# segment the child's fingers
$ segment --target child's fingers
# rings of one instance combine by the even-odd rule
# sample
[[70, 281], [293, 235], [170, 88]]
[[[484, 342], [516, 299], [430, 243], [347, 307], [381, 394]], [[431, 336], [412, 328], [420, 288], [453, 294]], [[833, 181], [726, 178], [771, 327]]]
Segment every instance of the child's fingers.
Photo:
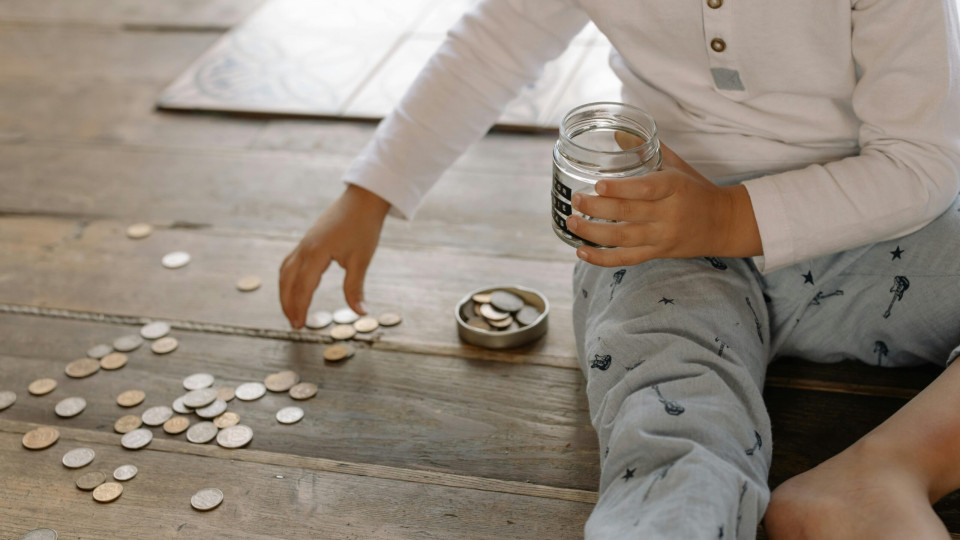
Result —
[[674, 193], [675, 189], [675, 176], [678, 172], [671, 170], [663, 170], [649, 173], [643, 176], [618, 180], [603, 180], [597, 183], [596, 188], [597, 193], [603, 197], [652, 201], [662, 199]]
[[600, 249], [586, 246], [581, 246], [577, 251], [577, 256], [586, 262], [597, 266], [610, 267], [630, 266], [642, 263], [658, 257], [657, 248], [650, 246], [644, 246], [628, 248]]
[[570, 231], [582, 238], [600, 245], [622, 247], [634, 247], [652, 244], [650, 236], [653, 231], [649, 224], [643, 223], [599, 223], [590, 221], [577, 216], [571, 216], [566, 220], [567, 227]]
[[343, 284], [344, 295], [347, 303], [353, 311], [361, 315], [366, 315], [367, 313], [363, 302], [364, 298], [364, 292], [363, 290], [366, 270], [369, 264], [369, 258], [363, 259], [355, 257], [345, 267], [346, 273]]
[[656, 203], [647, 201], [575, 194], [573, 198], [573, 209], [595, 218], [622, 221], [645, 222], [655, 220]]

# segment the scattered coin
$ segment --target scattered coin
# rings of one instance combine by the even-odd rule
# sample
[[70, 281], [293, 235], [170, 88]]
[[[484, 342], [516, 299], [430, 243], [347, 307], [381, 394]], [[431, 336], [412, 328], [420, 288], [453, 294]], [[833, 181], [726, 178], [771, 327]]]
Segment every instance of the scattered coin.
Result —
[[318, 387], [316, 384], [307, 382], [300, 382], [289, 389], [289, 394], [293, 399], [302, 400], [310, 399], [316, 395], [318, 391]]
[[222, 414], [214, 419], [213, 422], [216, 427], [220, 429], [224, 429], [238, 424], [240, 418], [237, 414], [233, 412], [227, 411]]
[[133, 478], [137, 475], [138, 471], [137, 467], [133, 465], [123, 465], [114, 470], [113, 475], [114, 479], [120, 481], [127, 481]]
[[153, 228], [150, 224], [144, 223], [137, 223], [129, 226], [126, 230], [127, 236], [132, 239], [142, 239], [152, 234]]
[[357, 332], [364, 333], [369, 333], [375, 331], [379, 327], [379, 323], [377, 319], [370, 317], [363, 317], [354, 322], [353, 325]]
[[143, 339], [140, 335], [132, 334], [115, 339], [113, 343], [113, 347], [116, 351], [123, 352], [128, 352], [138, 349], [143, 343]]
[[337, 340], [347, 340], [352, 338], [356, 335], [357, 331], [352, 325], [346, 324], [340, 324], [333, 327], [330, 332], [331, 337]]
[[347, 307], [336, 310], [332, 315], [333, 321], [339, 324], [351, 324], [360, 318], [360, 316], [348, 307]]
[[402, 322], [402, 318], [399, 314], [392, 312], [388, 312], [380, 315], [378, 321], [380, 326], [389, 327], [396, 326]]
[[113, 347], [111, 345], [103, 344], [99, 344], [89, 348], [86, 354], [89, 358], [98, 359], [98, 360], [104, 356], [105, 356], [113, 351]]
[[354, 349], [345, 345], [330, 345], [323, 352], [323, 356], [325, 360], [333, 362], [342, 361], [340, 360], [348, 359], [354, 355]]
[[153, 342], [150, 349], [156, 354], [166, 354], [171, 352], [178, 347], [178, 341], [172, 337], [163, 337]]
[[107, 482], [95, 488], [93, 492], [93, 497], [97, 502], [104, 503], [109, 503], [114, 501], [119, 498], [123, 491], [123, 487], [121, 484], [113, 482]]
[[120, 352], [113, 352], [100, 359], [100, 367], [105, 370], [113, 370], [121, 368], [126, 365], [128, 359], [127, 355]]
[[226, 411], [227, 407], [227, 402], [218, 399], [209, 405], [195, 410], [196, 414], [202, 418], [208, 419], [212, 419], [220, 415]]
[[81, 447], [69, 451], [62, 457], [62, 464], [68, 468], [80, 468], [85, 466], [92, 462], [95, 457], [95, 453], [91, 448]]
[[300, 376], [296, 373], [292, 371], [282, 371], [268, 375], [265, 379], [264, 383], [267, 389], [273, 392], [285, 392], [287, 391], [300, 381]]
[[16, 393], [9, 391], [2, 391], [0, 394], [0, 411], [7, 409], [15, 403], [17, 399]]
[[192, 409], [185, 406], [184, 401], [185, 396], [181, 396], [176, 399], [172, 404], [172, 408], [176, 413], [183, 414], [190, 414], [192, 411]]
[[473, 301], [478, 304], [486, 304], [491, 302], [491, 293], [477, 293], [472, 296]]
[[28, 432], [23, 436], [22, 441], [23, 446], [32, 450], [39, 450], [47, 448], [53, 445], [58, 440], [60, 435], [58, 430], [52, 427], [46, 426], [42, 426]]
[[40, 528], [27, 532], [20, 537], [20, 540], [58, 540], [58, 534], [55, 530], [47, 528]]
[[541, 314], [535, 307], [527, 305], [519, 310], [516, 315], [516, 321], [522, 326], [528, 326], [534, 323]]
[[316, 311], [309, 314], [306, 321], [306, 327], [313, 329], [320, 329], [330, 325], [333, 320], [332, 314], [327, 311]]
[[94, 489], [105, 482], [107, 478], [106, 474], [100, 471], [92, 471], [82, 475], [77, 479], [76, 484], [77, 488], [86, 491], [90, 491]]
[[55, 412], [58, 416], [67, 418], [73, 417], [81, 413], [86, 408], [86, 401], [80, 397], [69, 397], [59, 402], [55, 407]]
[[190, 424], [189, 418], [185, 416], [174, 416], [163, 423], [163, 429], [167, 434], [176, 435], [182, 433], [187, 430]]
[[142, 425], [142, 421], [140, 417], [136, 415], [125, 415], [116, 420], [114, 425], [114, 429], [117, 433], [126, 434], [141, 427]]
[[503, 320], [510, 316], [510, 312], [501, 311], [496, 308], [490, 304], [482, 304], [480, 307], [480, 314], [489, 321]]
[[474, 318], [467, 321], [468, 325], [475, 328], [489, 331], [493, 330], [489, 323], [485, 320], [481, 318]]
[[217, 391], [211, 388], [201, 388], [203, 389], [192, 390], [183, 396], [183, 404], [187, 407], [195, 409], [204, 407], [214, 402], [217, 398]]
[[136, 406], [143, 402], [145, 398], [145, 393], [140, 390], [128, 390], [119, 394], [116, 401], [119, 406], [128, 408]]
[[165, 336], [170, 332], [171, 328], [168, 323], [160, 321], [157, 321], [146, 324], [140, 329], [140, 334], [143, 338], [153, 340], [161, 338]]
[[266, 391], [266, 387], [262, 383], [256, 382], [248, 382], [240, 385], [236, 388], [235, 393], [238, 400], [245, 401], [250, 401], [258, 399], [264, 395]]
[[217, 389], [217, 398], [226, 402], [233, 400], [235, 396], [235, 390], [231, 387], [221, 387]]
[[189, 253], [181, 251], [177, 251], [168, 253], [162, 257], [161, 262], [162, 266], [169, 269], [177, 269], [187, 265], [191, 259]]
[[221, 430], [217, 435], [217, 442], [221, 447], [228, 448], [239, 448], [248, 444], [251, 440], [253, 436], [253, 430], [246, 425], [238, 424]]
[[255, 275], [248, 275], [240, 278], [236, 283], [236, 287], [239, 291], [246, 292], [250, 292], [260, 288], [262, 281], [260, 277]]
[[83, 358], [70, 362], [65, 368], [65, 373], [72, 378], [84, 378], [97, 372], [100, 368], [100, 363], [98, 360], [91, 358]]
[[139, 428], [124, 434], [121, 440], [121, 444], [124, 448], [132, 450], [140, 449], [148, 445], [153, 440], [153, 434], [148, 428]]
[[196, 390], [212, 386], [214, 382], [214, 378], [212, 375], [205, 373], [198, 373], [186, 377], [183, 381], [184, 388], [188, 390]]
[[[28, 390], [32, 395], [39, 396], [48, 394], [58, 387], [56, 380], [49, 378], [42, 378], [34, 381], [29, 385]], [[5, 407], [2, 407], [3, 398], [0, 396], [0, 411]]]
[[506, 318], [499, 320], [488, 320], [489, 325], [497, 329], [503, 329], [507, 328], [514, 323], [513, 317], [508, 315]]
[[277, 421], [283, 424], [292, 424], [301, 420], [304, 415], [304, 411], [298, 407], [285, 407], [276, 413], [276, 417]]
[[144, 424], [148, 426], [159, 426], [163, 424], [172, 417], [174, 413], [170, 407], [162, 406], [156, 406], [148, 409], [142, 413], [141, 418]]
[[189, 442], [197, 444], [205, 444], [217, 437], [219, 430], [213, 422], [201, 422], [193, 425], [186, 431], [186, 437]]
[[219, 506], [223, 500], [224, 496], [221, 490], [214, 488], [207, 488], [199, 491], [191, 497], [191, 506], [198, 511], [207, 511], [212, 510]]
[[524, 300], [518, 296], [510, 292], [502, 290], [492, 292], [490, 302], [492, 306], [501, 311], [513, 313], [519, 311], [525, 304]]

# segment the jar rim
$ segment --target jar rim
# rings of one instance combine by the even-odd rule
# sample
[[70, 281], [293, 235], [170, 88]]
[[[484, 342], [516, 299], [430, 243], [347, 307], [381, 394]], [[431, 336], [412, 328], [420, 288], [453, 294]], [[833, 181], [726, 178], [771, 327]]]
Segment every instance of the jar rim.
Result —
[[[559, 137], [567, 143], [579, 149], [596, 154], [611, 155], [621, 155], [631, 153], [636, 153], [645, 148], [653, 144], [657, 140], [658, 134], [658, 127], [654, 119], [649, 113], [638, 107], [624, 103], [609, 101], [602, 101], [583, 104], [572, 109], [562, 118], [559, 128]], [[643, 144], [629, 149], [611, 151], [588, 148], [574, 142], [572, 138], [568, 137], [564, 131], [563, 127], [569, 117], [585, 109], [599, 106], [617, 106], [638, 114], [650, 122], [652, 128], [649, 139]]]

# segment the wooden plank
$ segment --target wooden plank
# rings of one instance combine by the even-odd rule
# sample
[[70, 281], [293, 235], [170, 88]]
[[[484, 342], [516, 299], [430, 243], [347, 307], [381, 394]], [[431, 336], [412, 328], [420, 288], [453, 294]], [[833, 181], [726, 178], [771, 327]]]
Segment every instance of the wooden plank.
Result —
[[[590, 424], [581, 373], [572, 370], [476, 361], [438, 356], [392, 353], [360, 348], [354, 358], [336, 365], [322, 361], [322, 346], [271, 340], [173, 331], [181, 346], [173, 353], [160, 357], [143, 347], [129, 354], [128, 366], [114, 372], [102, 371], [86, 379], [69, 379], [63, 367], [96, 343], [111, 343], [115, 338], [138, 331], [133, 327], [0, 314], [0, 341], [5, 344], [0, 360], [0, 387], [16, 391], [21, 398], [2, 418], [28, 422], [56, 424], [111, 433], [115, 420], [125, 414], [138, 414], [152, 406], [168, 405], [185, 392], [181, 380], [192, 373], [205, 372], [216, 376], [217, 385], [235, 386], [243, 382], [263, 380], [268, 374], [290, 368], [322, 388], [317, 397], [299, 404], [285, 394], [270, 394], [255, 402], [232, 401], [230, 405], [257, 434], [250, 448], [256, 450], [537, 484], [548, 486], [594, 491], [598, 485], [599, 463], [596, 436]], [[73, 395], [84, 397], [89, 404], [82, 414], [65, 422], [52, 413], [56, 402]], [[281, 407], [299, 405], [307, 415], [297, 426], [279, 425], [273, 416]], [[25, 391], [30, 382], [41, 377], [55, 378], [60, 386], [48, 396], [32, 397]], [[138, 406], [127, 410], [115, 404], [116, 396], [127, 389], [143, 389], [148, 398]], [[184, 437], [157, 433], [160, 438], [183, 441]]]
[[887, 390], [895, 388], [902, 390], [901, 395], [875, 394], [908, 399], [923, 389], [944, 370], [932, 364], [906, 368], [877, 367], [853, 360], [828, 364], [784, 358], [778, 358], [768, 366], [766, 386], [796, 387], [800, 384], [817, 384], [821, 382], [829, 382], [833, 385], [819, 388], [826, 391], [840, 390], [848, 392], [863, 391], [868, 393], [879, 387]]
[[[132, 453], [114, 445], [62, 440], [50, 449], [34, 453], [22, 448], [18, 434], [0, 433], [0, 477], [5, 488], [0, 491], [0, 537], [16, 537], [36, 527], [52, 527], [63, 537], [142, 538], [202, 537], [207, 538], [391, 538], [417, 536], [471, 538], [509, 537], [538, 538], [574, 538], [582, 536], [582, 528], [591, 508], [591, 504], [310, 470], [304, 468], [200, 457], [147, 449]], [[100, 505], [73, 484], [82, 471], [67, 470], [58, 461], [67, 449], [84, 445], [98, 453], [94, 463], [83, 470], [109, 470], [129, 462], [139, 467], [139, 476], [124, 484], [124, 493], [114, 504]], [[188, 503], [193, 493], [205, 487], [217, 487], [225, 493], [222, 506], [208, 513], [194, 512]]]
[[[278, 264], [295, 243], [290, 240], [220, 235], [216, 230], [164, 229], [139, 242], [124, 237], [125, 224], [106, 220], [90, 221], [29, 217], [0, 217], [0, 276], [0, 303], [46, 306], [87, 311], [279, 329], [289, 328], [279, 308], [276, 279]], [[375, 256], [367, 275], [366, 298], [372, 312], [399, 311], [405, 319], [401, 326], [379, 330], [372, 338], [376, 348], [572, 367], [576, 366], [571, 316], [570, 263], [508, 259], [439, 251], [412, 251], [382, 247]], [[458, 339], [453, 311], [458, 301], [472, 290], [486, 284], [521, 284], [542, 292], [551, 301], [550, 330], [544, 338], [525, 348], [496, 352], [463, 345]], [[343, 305], [341, 286], [343, 270], [332, 269], [314, 298], [314, 308], [336, 309]], [[158, 264], [164, 253], [183, 249], [195, 257], [187, 267], [172, 272]], [[253, 293], [237, 293], [233, 284], [244, 274], [258, 274], [265, 285]]]
[[162, 2], [145, 2], [141, 0], [46, 0], [40, 3], [33, 0], [0, 0], [0, 24], [31, 24], [90, 25], [169, 27], [196, 30], [225, 31], [236, 24], [262, 4], [264, 0], [166, 0]]

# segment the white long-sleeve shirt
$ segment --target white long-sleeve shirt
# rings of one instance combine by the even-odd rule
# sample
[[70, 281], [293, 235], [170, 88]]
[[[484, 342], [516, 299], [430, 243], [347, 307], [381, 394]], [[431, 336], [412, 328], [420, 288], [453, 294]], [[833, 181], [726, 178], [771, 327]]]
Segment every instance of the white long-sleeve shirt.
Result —
[[[960, 176], [960, 32], [955, 0], [709, 0], [482, 0], [449, 31], [447, 38], [393, 112], [381, 122], [374, 137], [345, 175], [344, 180], [372, 191], [392, 204], [392, 214], [410, 219], [429, 188], [469, 146], [483, 136], [522, 88], [536, 80], [543, 65], [563, 52], [575, 35], [592, 19], [613, 45], [610, 63], [623, 83], [622, 100], [645, 109], [657, 120], [661, 140], [706, 177], [721, 185], [747, 173], [770, 173], [744, 182], [751, 199], [762, 242], [763, 256], [754, 259], [764, 274], [810, 258], [912, 233], [939, 216], [957, 196]], [[547, 171], [543, 190], [550, 190]]]

